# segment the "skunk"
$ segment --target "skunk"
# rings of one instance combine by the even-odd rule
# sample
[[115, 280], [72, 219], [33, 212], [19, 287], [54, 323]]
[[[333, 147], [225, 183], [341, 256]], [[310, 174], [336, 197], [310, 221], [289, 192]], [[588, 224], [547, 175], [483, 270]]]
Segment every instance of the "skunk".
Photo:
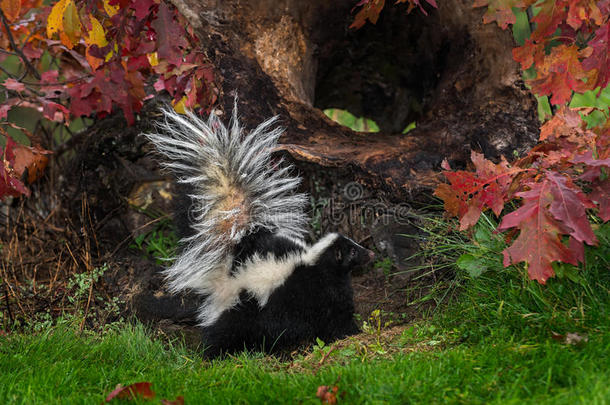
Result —
[[163, 109], [163, 120], [156, 123], [156, 132], [144, 134], [154, 145], [161, 156], [163, 166], [174, 173], [178, 186], [175, 220], [180, 238], [181, 250], [172, 265], [164, 271], [171, 292], [193, 291], [201, 295], [201, 304], [197, 310], [198, 321], [202, 329], [206, 356], [213, 356], [245, 349], [269, 351], [285, 350], [319, 338], [327, 342], [359, 332], [353, 317], [354, 309], [351, 270], [368, 262], [374, 257], [373, 253], [345, 236], [334, 233], [325, 236], [313, 245], [308, 245], [303, 238], [308, 218], [305, 213], [306, 195], [295, 192], [302, 179], [290, 175], [291, 167], [271, 158], [283, 129], [273, 127], [277, 117], [265, 121], [248, 134], [241, 128], [235, 107], [227, 128], [213, 112], [206, 122], [192, 112], [181, 115], [170, 109]]

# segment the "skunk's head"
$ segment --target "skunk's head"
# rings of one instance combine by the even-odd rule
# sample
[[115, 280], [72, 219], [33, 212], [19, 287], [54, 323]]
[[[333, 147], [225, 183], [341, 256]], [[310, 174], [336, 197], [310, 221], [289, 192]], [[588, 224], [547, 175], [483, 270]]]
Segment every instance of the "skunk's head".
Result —
[[323, 262], [329, 264], [338, 269], [346, 271], [350, 271], [354, 269], [365, 265], [372, 261], [375, 256], [373, 252], [361, 246], [349, 238], [339, 234], [329, 234], [314, 246], [314, 250], [319, 244], [320, 252], [319, 259]]

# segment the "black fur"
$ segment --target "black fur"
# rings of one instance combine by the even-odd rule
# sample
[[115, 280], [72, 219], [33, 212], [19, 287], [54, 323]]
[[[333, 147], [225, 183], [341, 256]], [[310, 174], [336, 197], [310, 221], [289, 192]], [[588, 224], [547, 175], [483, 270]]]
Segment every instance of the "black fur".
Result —
[[[223, 313], [215, 323], [203, 329], [203, 339], [206, 356], [215, 357], [223, 353], [231, 353], [245, 349], [272, 352], [294, 348], [300, 344], [314, 342], [316, 337], [328, 342], [360, 332], [353, 318], [354, 310], [353, 291], [351, 285], [351, 270], [355, 267], [365, 264], [372, 258], [372, 253], [345, 237], [339, 236], [321, 255], [315, 265], [298, 265], [284, 283], [272, 293], [266, 305], [262, 309], [256, 300], [243, 291], [240, 296], [240, 304]], [[239, 247], [242, 261], [256, 252], [261, 253], [260, 249], [267, 249], [279, 255], [286, 255], [291, 242], [285, 238], [281, 243], [277, 243], [279, 236], [270, 236], [265, 232], [252, 235], [251, 239], [245, 238]], [[292, 251], [302, 249], [292, 242]]]
[[243, 238], [240, 242], [234, 249], [234, 255], [232, 271], [233, 272], [249, 258], [253, 256], [255, 253], [264, 258], [271, 253], [278, 258], [285, 258], [291, 253], [304, 251], [303, 246], [298, 244], [291, 240], [273, 233], [264, 229], [259, 230]]

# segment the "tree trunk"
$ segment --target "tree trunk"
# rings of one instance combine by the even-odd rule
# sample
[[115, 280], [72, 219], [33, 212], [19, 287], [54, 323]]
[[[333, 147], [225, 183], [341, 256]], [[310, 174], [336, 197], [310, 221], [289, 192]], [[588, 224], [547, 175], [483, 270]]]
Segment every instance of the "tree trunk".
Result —
[[[351, 30], [353, 0], [328, 1], [324, 0], [172, 0], [195, 28], [203, 41], [203, 48], [217, 69], [221, 110], [231, 112], [235, 95], [239, 97], [239, 116], [250, 128], [272, 115], [279, 115], [286, 129], [281, 148], [298, 160], [338, 170], [350, 169], [361, 182], [377, 189], [385, 189], [397, 199], [436, 185], [441, 161], [445, 158], [458, 167], [465, 165], [473, 148], [492, 158], [523, 152], [537, 140], [537, 125], [535, 101], [524, 86], [517, 65], [512, 59], [513, 40], [510, 32], [501, 30], [494, 24], [482, 25], [482, 9], [473, 9], [471, 0], [447, 0], [440, 2], [437, 10], [427, 6], [428, 16], [417, 10], [407, 15], [406, 5], [386, 5], [376, 25], [368, 24], [360, 30]], [[331, 121], [321, 110], [330, 107], [346, 109], [357, 115], [363, 115], [378, 122], [382, 132], [373, 134], [356, 133]], [[401, 130], [415, 120], [417, 128], [403, 135]]]

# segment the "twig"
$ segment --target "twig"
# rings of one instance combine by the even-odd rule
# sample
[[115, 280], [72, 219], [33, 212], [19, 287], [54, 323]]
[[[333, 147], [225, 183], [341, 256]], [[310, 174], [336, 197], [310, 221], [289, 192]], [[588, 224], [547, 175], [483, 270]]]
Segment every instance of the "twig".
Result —
[[[88, 233], [85, 218], [85, 213], [89, 214], [87, 195], [86, 191], [81, 196], [81, 220], [83, 224], [83, 237], [85, 244], [84, 261], [88, 271], [90, 275], [90, 283], [87, 302], [81, 323], [79, 329], [80, 333], [83, 331], [85, 322], [87, 317], [90, 306], [92, 296], [94, 280], [93, 279], [93, 267], [91, 263], [90, 242], [89, 234]], [[89, 218], [90, 221], [90, 215]]]
[[9, 283], [6, 281], [4, 279], [2, 283], [3, 285], [4, 294], [5, 298], [5, 302], [9, 318], [9, 325], [10, 325], [14, 324], [14, 320], [11, 309], [8, 294], [8, 290], [6, 286]]
[[42, 79], [41, 78], [39, 73], [29, 60], [24, 54], [22, 50], [18, 47], [15, 42], [9, 25], [5, 15], [0, 8], [0, 18], [1, 18], [6, 31], [7, 37], [14, 52], [18, 54], [26, 66], [27, 70], [29, 70], [32, 75], [38, 80]]

